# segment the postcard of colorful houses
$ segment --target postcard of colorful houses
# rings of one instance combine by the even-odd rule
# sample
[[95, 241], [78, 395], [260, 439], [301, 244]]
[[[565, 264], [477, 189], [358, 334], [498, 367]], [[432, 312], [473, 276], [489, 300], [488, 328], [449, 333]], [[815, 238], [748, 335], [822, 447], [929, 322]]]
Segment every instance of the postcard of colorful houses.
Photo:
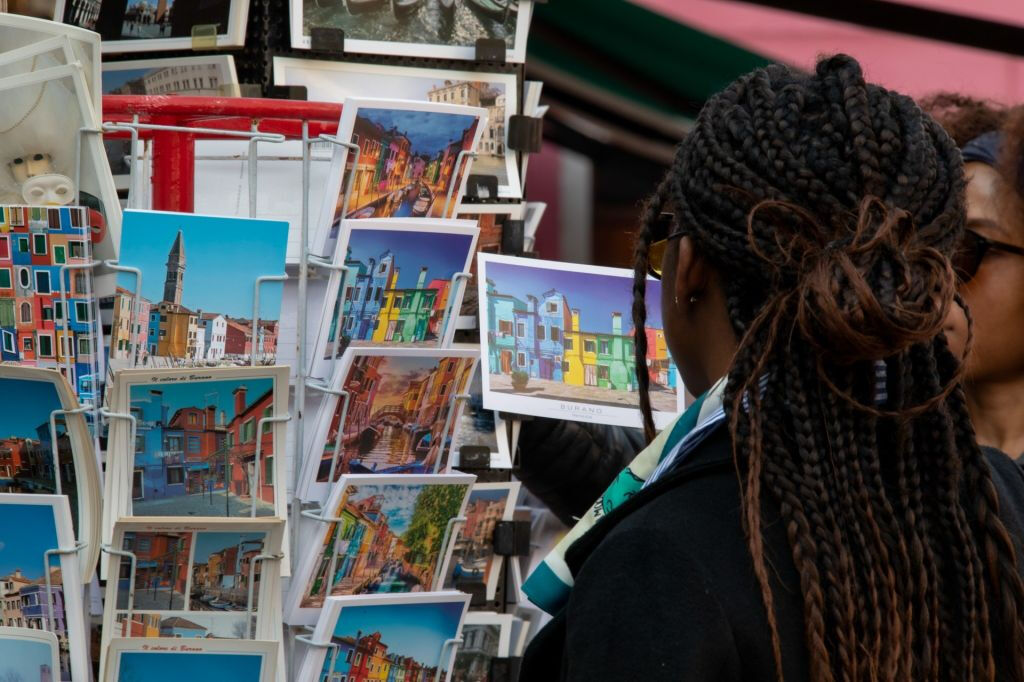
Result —
[[494, 600], [504, 557], [495, 553], [493, 540], [498, 521], [512, 521], [520, 486], [519, 482], [499, 482], [495, 483], [476, 483], [471, 491], [465, 514], [466, 521], [462, 524], [455, 542], [444, 584], [445, 589], [455, 589], [466, 592], [469, 586], [478, 585], [483, 588], [486, 600]]
[[271, 281], [258, 286], [259, 277], [284, 275], [289, 223], [246, 218], [206, 216], [167, 212], [126, 210], [121, 241], [120, 265], [141, 270], [141, 283], [133, 272], [120, 273], [113, 308], [110, 341], [110, 365], [112, 369], [136, 366], [155, 368], [226, 365], [273, 364], [275, 360], [282, 296], [281, 282]]
[[507, 148], [507, 130], [510, 117], [518, 112], [518, 83], [515, 73], [479, 71], [464, 71], [279, 57], [274, 57], [274, 82], [278, 85], [304, 86], [311, 101], [343, 101], [369, 93], [382, 97], [454, 104], [487, 108], [488, 124], [482, 135], [473, 168], [474, 173], [494, 176], [498, 183], [498, 197], [503, 198], [518, 198], [522, 196], [516, 152]]
[[316, 336], [316, 351], [311, 361], [310, 374], [315, 377], [330, 377], [335, 363], [348, 347], [389, 346], [436, 347], [450, 345], [456, 327], [449, 319], [451, 311], [458, 310], [469, 283], [454, 276], [470, 267], [479, 230], [473, 222], [450, 220], [369, 219], [364, 221], [347, 221], [336, 250], [335, 263], [347, 267], [344, 271], [332, 271], [327, 290], [329, 294]]
[[463, 620], [471, 616], [467, 611], [469, 595], [456, 592], [439, 592], [427, 594], [391, 595], [365, 595], [328, 598], [316, 624], [311, 641], [325, 646], [307, 648], [299, 667], [297, 682], [320, 682], [386, 680], [398, 680], [432, 682], [436, 679], [446, 679], [455, 648], [453, 640], [458, 637]]
[[107, 650], [104, 675], [100, 679], [104, 682], [169, 682], [215, 680], [219, 681], [274, 682], [278, 669], [279, 643], [275, 641], [202, 639], [175, 640], [139, 637], [112, 639]]
[[296, 49], [311, 49], [311, 28], [317, 27], [341, 29], [345, 34], [344, 52], [460, 60], [476, 60], [475, 43], [480, 38], [496, 38], [505, 40], [507, 49], [505, 61], [519, 63], [526, 59], [526, 46], [534, 0], [520, 0], [516, 2], [498, 2], [483, 0], [465, 0], [461, 2], [389, 2], [385, 0], [352, 0], [343, 6], [326, 5], [309, 0], [298, 0], [290, 5], [291, 46]]
[[280, 561], [261, 558], [280, 554], [285, 523], [278, 520], [210, 520], [197, 523], [190, 520], [167, 521], [151, 518], [126, 519], [117, 522], [113, 536], [113, 546], [136, 556], [135, 575], [128, 557], [109, 555], [103, 629], [103, 647], [117, 637], [209, 639], [274, 639], [278, 637], [280, 621]]
[[511, 639], [514, 623], [514, 615], [489, 612], [472, 612], [466, 615], [462, 631], [462, 642], [457, 651], [450, 682], [491, 682], [492, 660], [499, 658], [508, 658], [511, 654]]
[[[56, 671], [60, 671], [59, 642], [53, 633], [28, 627], [14, 627], [0, 626], [0, 680], [15, 680], [23, 682], [52, 682], [58, 678]], [[9, 619], [5, 617], [4, 624]]]
[[[640, 426], [634, 345], [635, 331], [630, 321], [633, 272], [628, 270], [513, 257], [481, 253], [478, 257], [478, 279], [485, 407], [490, 409], [523, 414], [635, 427]], [[685, 392], [664, 340], [661, 321], [658, 283], [652, 279], [647, 286], [647, 339], [649, 348], [644, 369], [650, 377], [650, 393], [656, 427], [663, 428], [682, 410]]]
[[88, 210], [82, 207], [55, 207], [0, 205], [0, 361], [30, 366], [58, 368], [84, 401], [94, 400], [96, 378], [100, 376], [102, 331], [96, 313], [96, 302], [90, 270], [73, 268], [91, 262], [91, 248]]
[[330, 498], [324, 506], [326, 522], [310, 521], [311, 532], [304, 534], [303, 553], [286, 597], [285, 622], [296, 625], [313, 625], [327, 597], [364, 594], [430, 592], [440, 589], [454, 542], [453, 520], [463, 515], [475, 476], [463, 474], [420, 475], [346, 475], [334, 487]]
[[[60, 495], [2, 494], [0, 498], [0, 517], [4, 522], [0, 530], [0, 602], [4, 624], [13, 627], [47, 631], [56, 636], [58, 644], [58, 666], [51, 669], [53, 680], [89, 679], [88, 642], [82, 605], [83, 593], [78, 554], [74, 552], [46, 557], [47, 550], [74, 549], [75, 543], [67, 497]], [[0, 658], [0, 671], [5, 659]]]
[[[488, 120], [488, 109], [461, 105], [394, 99], [347, 98], [345, 102], [338, 128], [338, 137], [360, 147], [358, 153], [340, 145], [335, 148], [326, 194], [310, 242], [313, 253], [327, 254], [338, 236], [342, 220], [391, 217], [428, 218], [451, 218], [463, 195], [473, 160], [468, 154], [477, 150]], [[345, 206], [346, 189], [351, 189]]]
[[[88, 544], [82, 551], [79, 560], [83, 583], [91, 580], [98, 558], [101, 533], [101, 489], [99, 467], [84, 415], [74, 412], [78, 404], [65, 379], [55, 370], [0, 364], [0, 395], [9, 397], [8, 404], [0, 415], [0, 493], [45, 494], [62, 494], [68, 497], [75, 537]], [[66, 414], [53, 414], [57, 411], [71, 412]]]
[[468, 385], [479, 356], [476, 349], [353, 348], [348, 351], [332, 386], [334, 390], [347, 392], [348, 398], [331, 394], [324, 398], [316, 417], [314, 436], [310, 438], [298, 492], [300, 499], [322, 502], [330, 495], [332, 483], [345, 474], [428, 474], [448, 471], [452, 437], [459, 423], [464, 401], [457, 399]]

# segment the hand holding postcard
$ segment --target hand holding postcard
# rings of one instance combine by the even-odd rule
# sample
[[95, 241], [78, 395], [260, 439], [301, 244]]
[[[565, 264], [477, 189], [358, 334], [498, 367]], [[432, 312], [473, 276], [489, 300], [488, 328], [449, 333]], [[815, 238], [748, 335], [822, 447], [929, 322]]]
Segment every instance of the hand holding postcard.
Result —
[[343, 361], [344, 369], [337, 375], [333, 389], [348, 392], [348, 400], [332, 394], [325, 398], [317, 415], [315, 436], [310, 439], [298, 495], [301, 499], [323, 501], [329, 495], [333, 483], [345, 474], [427, 474], [447, 471], [453, 430], [457, 427], [463, 402], [455, 398], [467, 388], [478, 358], [478, 351], [471, 349], [351, 349]]
[[[629, 270], [482, 254], [478, 255], [478, 275], [481, 335], [485, 346], [482, 356], [485, 407], [496, 410], [563, 419], [636, 427], [642, 425], [638, 405], [634, 343], [635, 331], [630, 322], [633, 273]], [[646, 368], [650, 378], [650, 394], [656, 427], [663, 428], [683, 409], [684, 393], [681, 380], [666, 347], [660, 314], [660, 282], [650, 279], [647, 288], [648, 326], [644, 331], [648, 341]]]
[[326, 522], [314, 522], [312, 540], [304, 543], [305, 553], [293, 578], [285, 607], [285, 622], [297, 625], [314, 624], [327, 597], [362, 594], [429, 592], [440, 588], [454, 541], [449, 531], [453, 520], [462, 516], [475, 476], [462, 474], [426, 476], [367, 475], [344, 476], [334, 487], [323, 513]]
[[337, 136], [359, 146], [358, 163], [346, 205], [346, 191], [357, 154], [341, 146], [336, 147], [325, 197], [316, 231], [310, 238], [313, 252], [326, 253], [332, 240], [336, 239], [342, 221], [378, 217], [450, 218], [461, 199], [472, 162], [463, 152], [475, 152], [488, 119], [487, 109], [450, 104], [381, 99], [348, 98], [344, 103]]

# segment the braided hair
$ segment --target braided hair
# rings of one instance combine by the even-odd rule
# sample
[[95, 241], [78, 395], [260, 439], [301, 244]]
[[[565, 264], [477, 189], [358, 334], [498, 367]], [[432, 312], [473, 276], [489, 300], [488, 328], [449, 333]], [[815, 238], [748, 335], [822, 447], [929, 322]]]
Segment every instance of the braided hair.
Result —
[[[839, 54], [821, 61], [812, 75], [775, 65], [750, 73], [708, 101], [665, 178], [646, 207], [636, 245], [634, 328], [645, 328], [645, 279], [654, 218], [668, 204], [696, 247], [720, 274], [729, 317], [740, 344], [728, 374], [724, 402], [741, 481], [744, 526], [769, 625], [778, 679], [783, 679], [781, 651], [762, 536], [762, 497], [777, 502], [800, 581], [811, 679], [817, 682], [876, 680], [995, 680], [997, 660], [1001, 678], [1024, 682], [1024, 590], [1012, 541], [998, 515], [999, 504], [988, 466], [975, 442], [959, 380], [961, 369], [940, 330], [958, 294], [949, 259], [964, 230], [963, 173], [957, 146], [910, 98], [866, 83], [856, 60]], [[643, 372], [637, 373], [648, 434], [652, 425]], [[636, 335], [637, 368], [644, 367], [643, 333]]]

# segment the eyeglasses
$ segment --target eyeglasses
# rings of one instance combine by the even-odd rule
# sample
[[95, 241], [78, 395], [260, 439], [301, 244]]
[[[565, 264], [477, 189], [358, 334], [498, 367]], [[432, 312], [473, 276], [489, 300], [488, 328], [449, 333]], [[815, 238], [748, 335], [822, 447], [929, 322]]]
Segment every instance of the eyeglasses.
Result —
[[951, 260], [956, 274], [962, 283], [970, 281], [976, 274], [987, 252], [991, 249], [1022, 256], [1024, 256], [1024, 248], [1003, 242], [988, 239], [973, 230], [967, 229], [960, 246], [953, 255]]
[[675, 226], [675, 218], [674, 213], [660, 213], [652, 227], [653, 239], [648, 248], [648, 273], [653, 277], [660, 280], [662, 275], [662, 264], [669, 242], [686, 234], [685, 230]]

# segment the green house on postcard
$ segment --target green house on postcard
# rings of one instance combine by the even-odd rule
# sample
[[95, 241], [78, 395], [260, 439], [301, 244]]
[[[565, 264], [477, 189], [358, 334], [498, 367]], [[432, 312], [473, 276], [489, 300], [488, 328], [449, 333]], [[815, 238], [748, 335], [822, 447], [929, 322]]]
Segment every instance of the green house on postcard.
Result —
[[613, 313], [612, 320], [612, 334], [606, 334], [600, 333], [596, 334], [596, 342], [597, 386], [601, 388], [607, 388], [624, 391], [631, 391], [636, 389], [635, 378], [635, 361], [632, 338], [622, 334], [622, 317], [620, 313]]

